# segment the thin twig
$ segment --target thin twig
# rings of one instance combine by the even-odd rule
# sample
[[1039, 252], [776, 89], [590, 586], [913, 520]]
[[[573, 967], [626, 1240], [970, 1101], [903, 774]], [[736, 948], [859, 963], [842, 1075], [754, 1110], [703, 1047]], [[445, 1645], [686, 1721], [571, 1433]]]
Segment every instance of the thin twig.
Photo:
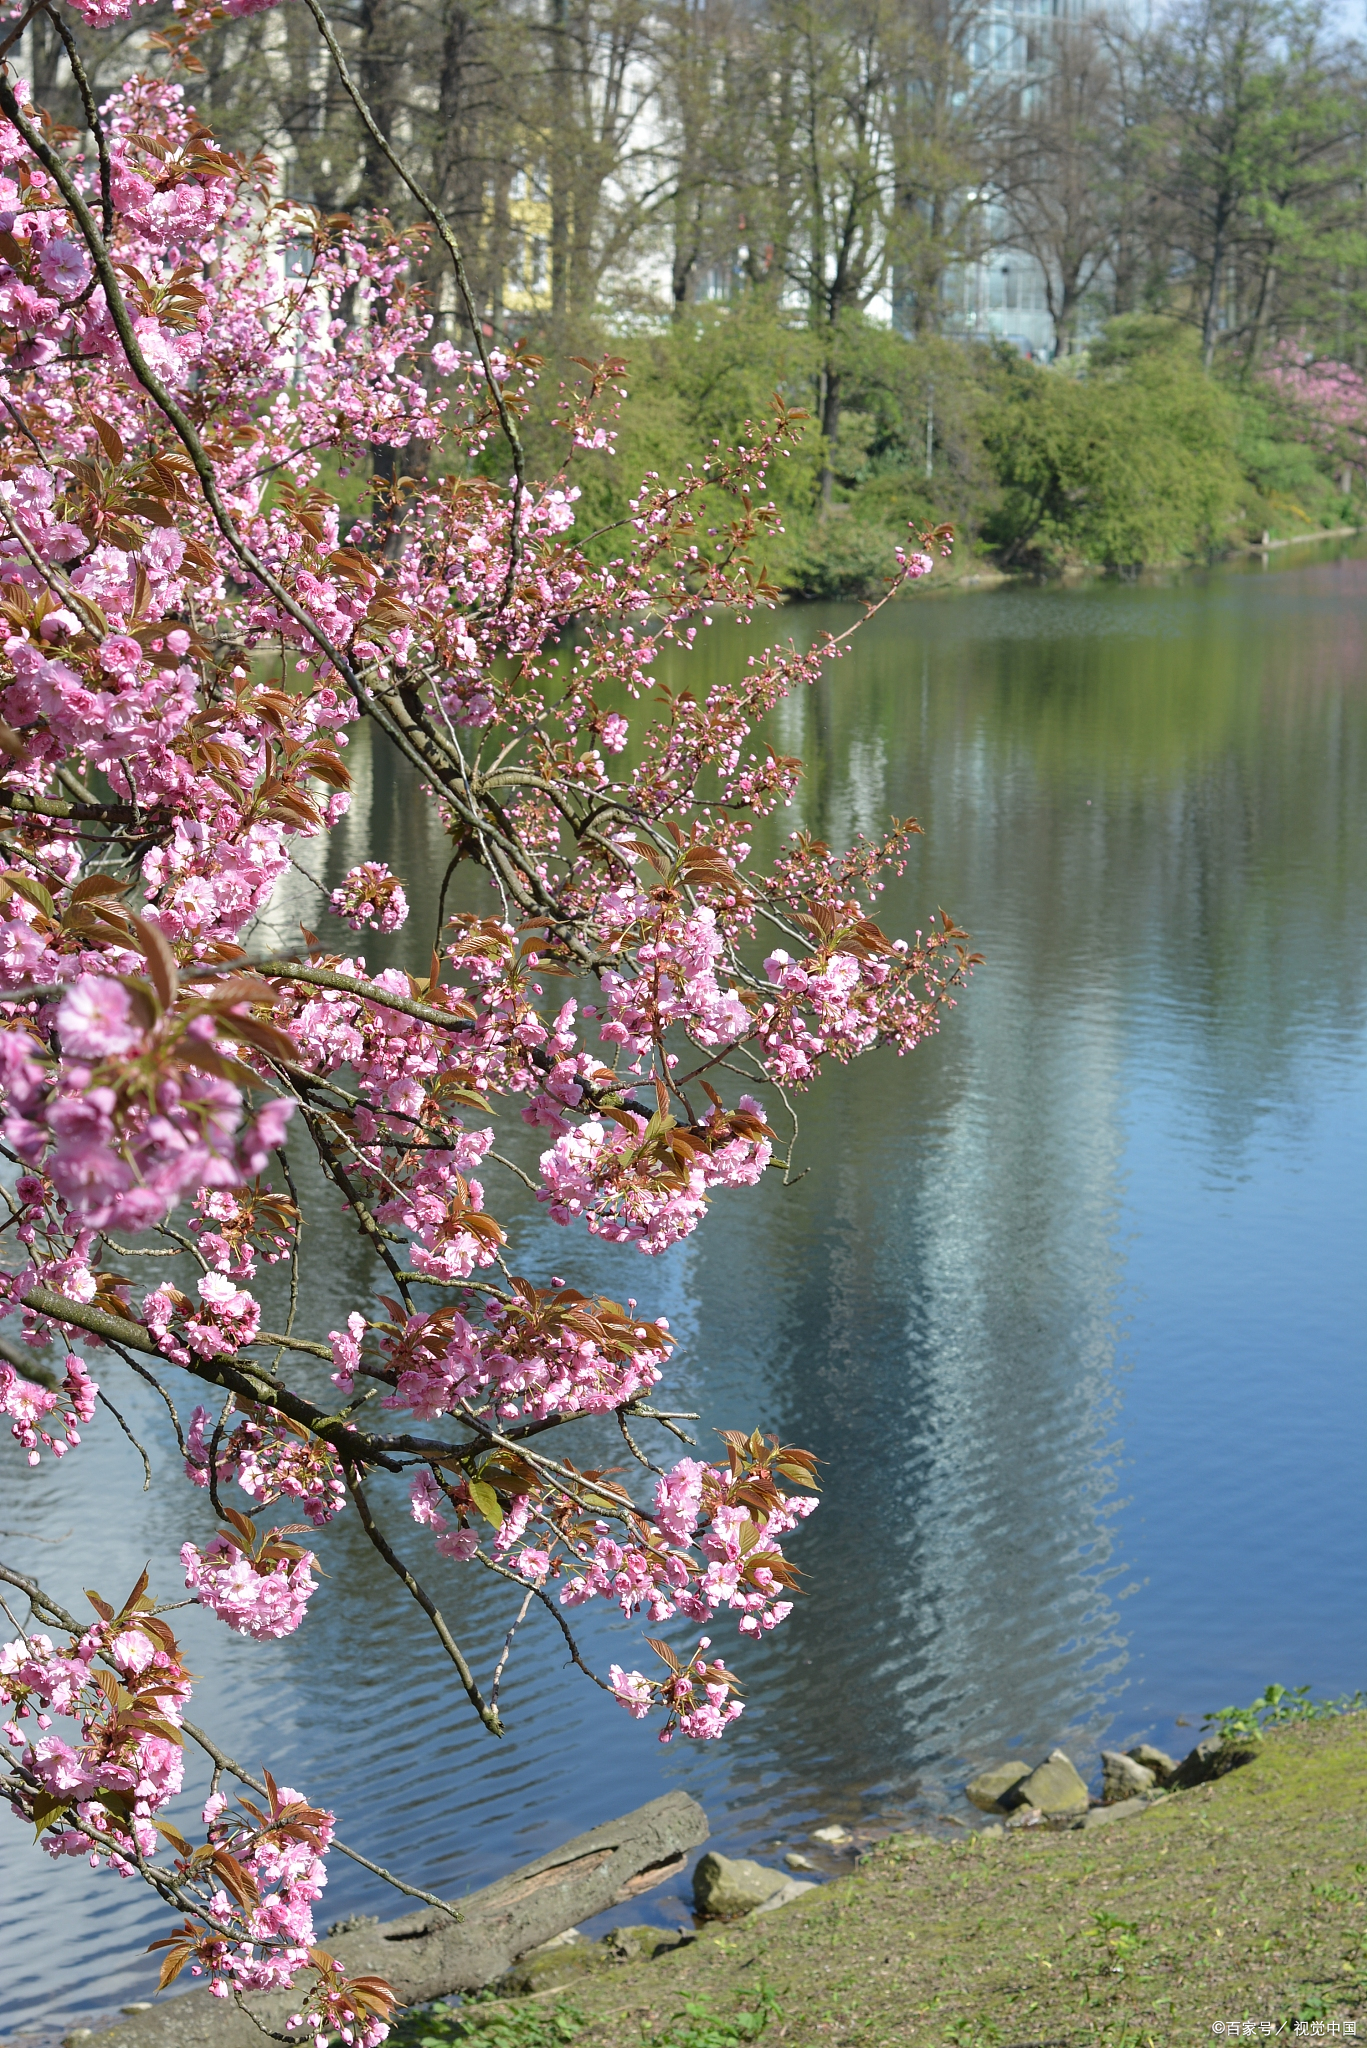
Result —
[[496, 1709], [485, 1702], [468, 1664], [435, 1602], [395, 1553], [376, 1523], [354, 1464], [344, 1461], [348, 1487], [356, 1504], [363, 1528], [371, 1543], [431, 1621], [434, 1630], [458, 1672], [467, 1695], [478, 1716], [491, 1733], [501, 1736], [504, 1730]]
[[529, 1586], [518, 1614], [507, 1633], [502, 1651], [495, 1670], [491, 1687], [490, 1706], [496, 1709], [503, 1674], [509, 1658], [517, 1630], [525, 1618], [534, 1595], [534, 1588]]
[[221, 1520], [225, 1518], [218, 1492], [217, 1479], [218, 1450], [227, 1420], [235, 1405], [235, 1396], [230, 1392], [225, 1401], [213, 1431], [208, 1449], [207, 1477], [211, 1503], [215, 1513]]
[[627, 1425], [625, 1408], [620, 1407], [614, 1410], [622, 1436], [628, 1448], [637, 1461], [649, 1471], [659, 1474], [663, 1469], [651, 1462], [639, 1448], [632, 1437]]
[[[290, 1298], [285, 1335], [287, 1339], [293, 1336], [299, 1297], [299, 1252], [303, 1226], [303, 1211], [293, 1179], [286, 1150], [283, 1145], [275, 1149], [295, 1212], [294, 1229], [291, 1240], [290, 1263]], [[284, 1345], [276, 1353], [272, 1369], [278, 1375]]]
[[145, 1474], [143, 1492], [150, 1491], [152, 1483], [152, 1469], [147, 1451], [135, 1435], [123, 1415], [102, 1389], [96, 1389], [97, 1399], [101, 1405], [108, 1409], [130, 1442], [138, 1452], [142, 1460]]
[[272, 2041], [289, 2044], [295, 2041], [297, 2037], [278, 2031], [266, 2025], [244, 2004], [240, 1989], [233, 1984], [232, 1995], [239, 2012], [246, 2019], [264, 2036]]
[[[582, 1657], [569, 1626], [560, 1610], [542, 1587], [533, 1586], [530, 1590], [542, 1603], [555, 1620], [565, 1639], [570, 1652], [570, 1661], [602, 1690], [612, 1693], [614, 1689], [606, 1680], [602, 1679]], [[476, 1560], [501, 1577], [520, 1587], [525, 1583], [517, 1574], [480, 1552], [475, 1552]]]
[[155, 1375], [133, 1358], [118, 1344], [109, 1342], [109, 1347], [141, 1378], [156, 1390], [168, 1409], [181, 1456], [185, 1457], [187, 1449], [185, 1438], [176, 1408], [168, 1392]]

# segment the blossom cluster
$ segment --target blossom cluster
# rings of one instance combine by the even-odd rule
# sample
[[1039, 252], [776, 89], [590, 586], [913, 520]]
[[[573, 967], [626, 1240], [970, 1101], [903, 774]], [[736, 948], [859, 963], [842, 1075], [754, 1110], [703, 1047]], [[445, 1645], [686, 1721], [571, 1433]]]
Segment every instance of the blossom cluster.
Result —
[[[203, 1810], [207, 1841], [193, 1851], [177, 1828], [158, 1817], [183, 1788], [184, 1714], [192, 1689], [175, 1636], [148, 1598], [144, 1573], [119, 1611], [92, 1593], [98, 1620], [61, 1648], [39, 1631], [0, 1645], [0, 1704], [9, 1711], [2, 1733], [11, 1753], [11, 1798], [17, 1813], [37, 1826], [41, 1844], [52, 1857], [80, 1856], [129, 1876], [144, 1870], [168, 1841], [178, 1852], [174, 1866], [157, 1870], [163, 1889], [198, 1916], [162, 1945], [174, 1951], [162, 1973], [163, 1987], [190, 1960], [195, 1974], [207, 1974], [216, 1993], [291, 1985], [315, 1948], [311, 1910], [326, 1882], [325, 1854], [333, 1833], [333, 1815], [307, 1806], [296, 1791], [269, 1783], [266, 1810], [244, 1799], [237, 1814], [225, 1815], [227, 1800], [215, 1790]], [[329, 1962], [311, 2004], [320, 2024], [362, 2023], [351, 2038], [369, 2048], [384, 2040], [392, 1997], [375, 1996], [376, 1979], [348, 1982]]]
[[231, 1507], [225, 1511], [227, 1522], [202, 1550], [190, 1541], [181, 1546], [186, 1588], [233, 1631], [260, 1641], [292, 1634], [300, 1624], [318, 1583], [312, 1574], [317, 1561], [313, 1553], [283, 1540], [293, 1529], [271, 1529], [258, 1539], [254, 1523]]
[[[72, 1352], [69, 1356], [61, 1391], [28, 1379], [6, 1360], [0, 1358], [0, 1413], [11, 1418], [11, 1435], [24, 1450], [31, 1466], [40, 1463], [40, 1444], [46, 1446], [57, 1459], [81, 1441], [76, 1424], [92, 1421], [99, 1384], [91, 1379], [81, 1358]], [[53, 1432], [54, 1426], [63, 1429], [60, 1439]], [[61, 1405], [65, 1393], [67, 1406]]]
[[643, 1718], [659, 1705], [666, 1709], [666, 1718], [658, 1739], [667, 1744], [678, 1731], [695, 1740], [717, 1739], [744, 1710], [744, 1703], [733, 1696], [739, 1682], [719, 1658], [709, 1663], [703, 1653], [710, 1648], [710, 1638], [701, 1636], [694, 1655], [682, 1664], [671, 1656], [668, 1660], [668, 1677], [653, 1680], [636, 1670], [627, 1671], [615, 1663], [609, 1669], [609, 1682], [615, 1697], [635, 1719]]
[[[182, 1788], [183, 1769], [180, 1719], [190, 1686], [171, 1630], [146, 1609], [145, 1576], [118, 1616], [102, 1601], [100, 1620], [60, 1651], [38, 1631], [0, 1647], [0, 1702], [11, 1710], [3, 1733], [15, 1756], [18, 1778], [28, 1789], [15, 1795], [25, 1815], [39, 1823], [42, 1845], [51, 1856], [82, 1855], [127, 1874], [158, 1849], [155, 1813]], [[116, 1675], [116, 1684], [101, 1685], [97, 1662]], [[56, 1731], [53, 1718], [73, 1724], [69, 1739]]]
[[328, 899], [332, 912], [358, 931], [371, 923], [381, 933], [392, 933], [404, 924], [408, 915], [408, 902], [402, 885], [383, 862], [369, 861], [351, 869]]
[[228, 1429], [226, 1413], [216, 1430], [208, 1409], [197, 1405], [186, 1433], [185, 1473], [194, 1486], [209, 1487], [211, 1458], [215, 1480], [220, 1487], [234, 1482], [251, 1500], [264, 1507], [282, 1498], [294, 1499], [315, 1529], [324, 1526], [345, 1506], [345, 1489], [332, 1448], [300, 1426], [255, 1405]]

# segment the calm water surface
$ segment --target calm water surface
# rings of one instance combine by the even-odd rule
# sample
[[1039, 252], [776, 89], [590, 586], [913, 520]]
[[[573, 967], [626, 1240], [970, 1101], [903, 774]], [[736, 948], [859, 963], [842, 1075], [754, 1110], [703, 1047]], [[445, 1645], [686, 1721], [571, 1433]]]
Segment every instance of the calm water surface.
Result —
[[[802, 1181], [721, 1200], [700, 1235], [659, 1260], [564, 1236], [537, 1211], [514, 1220], [517, 1264], [537, 1278], [561, 1269], [669, 1315], [682, 1342], [667, 1390], [712, 1428], [757, 1422], [821, 1453], [827, 1498], [797, 1548], [810, 1590], [777, 1639], [738, 1651], [750, 1705], [724, 1745], [667, 1749], [570, 1673], [547, 1618], [527, 1623], [505, 1692], [511, 1733], [499, 1745], [470, 1723], [443, 1657], [396, 1604], [348, 1513], [318, 1543], [328, 1579], [298, 1637], [262, 1649], [191, 1610], [183, 1618], [202, 1722], [339, 1813], [343, 1835], [425, 1886], [456, 1894], [674, 1785], [704, 1801], [720, 1848], [771, 1853], [827, 1819], [871, 1827], [959, 1811], [963, 1779], [998, 1754], [1066, 1746], [1087, 1771], [1102, 1743], [1190, 1743], [1182, 1726], [1275, 1680], [1337, 1693], [1366, 1681], [1367, 1547], [1363, 1524], [1367, 934], [1367, 560], [1352, 552], [1145, 586], [998, 592], [908, 603], [880, 616], [821, 688], [778, 708], [770, 737], [810, 763], [796, 822], [837, 843], [915, 812], [927, 833], [879, 915], [896, 932], [949, 908], [987, 957], [940, 1037], [903, 1062], [880, 1055], [828, 1075], [802, 1106]], [[139, 1949], [163, 1930], [164, 1911], [131, 1884], [43, 1860], [12, 1824], [0, 1836], [0, 2031], [20, 2032], [118, 2008], [154, 1981]], [[181, 1484], [142, 1500], [133, 1451], [104, 1416], [62, 1474], [0, 1447], [5, 1553], [74, 1605], [86, 1584], [120, 1595], [148, 1557], [167, 1596], [179, 1543], [208, 1527], [204, 1503]], [[408, 784], [360, 741], [354, 814], [311, 860], [327, 887], [364, 852], [383, 850], [410, 883], [416, 915], [389, 955], [424, 967], [443, 852]], [[364, 1284], [362, 1255], [321, 1196], [305, 1205], [321, 1259], [306, 1324], [324, 1331]], [[486, 1671], [510, 1618], [483, 1583], [449, 1570], [441, 1597]], [[373, 1880], [337, 1859], [322, 1918], [402, 1907]], [[292, 876], [273, 913], [281, 938], [322, 925], [315, 888]], [[164, 1469], [173, 1448], [143, 1388], [114, 1393]], [[754, 642], [720, 626], [692, 660], [700, 682]], [[584, 1629], [601, 1665], [634, 1641], [600, 1614]], [[781, 622], [802, 637], [849, 614], [806, 610]], [[685, 1917], [684, 1886], [649, 1901], [654, 1918]]]

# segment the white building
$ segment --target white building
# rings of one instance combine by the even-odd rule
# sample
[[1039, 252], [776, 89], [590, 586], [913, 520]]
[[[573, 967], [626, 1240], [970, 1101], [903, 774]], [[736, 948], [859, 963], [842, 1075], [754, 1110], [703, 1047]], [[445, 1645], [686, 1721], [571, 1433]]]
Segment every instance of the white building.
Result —
[[[1004, 339], [1032, 358], [1051, 359], [1057, 347], [1043, 267], [1035, 256], [1012, 245], [1009, 220], [988, 201], [983, 214], [985, 248], [977, 261], [956, 267], [946, 280], [947, 327], [965, 339]], [[1151, 14], [1151, 0], [991, 0], [974, 27], [969, 56], [975, 73], [1004, 88], [1018, 82], [1023, 95], [1047, 68], [1054, 26], [1103, 11], [1134, 25]]]

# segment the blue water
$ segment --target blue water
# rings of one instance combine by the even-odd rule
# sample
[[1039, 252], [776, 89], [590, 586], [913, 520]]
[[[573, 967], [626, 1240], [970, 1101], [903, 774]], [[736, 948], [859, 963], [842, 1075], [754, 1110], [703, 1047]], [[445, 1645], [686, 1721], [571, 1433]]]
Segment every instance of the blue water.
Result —
[[[704, 1800], [718, 1846], [770, 1854], [830, 1818], [863, 1830], [969, 1814], [961, 1783], [994, 1756], [1064, 1747], [1090, 1772], [1102, 1744], [1190, 1745], [1204, 1711], [1252, 1698], [1270, 1679], [1335, 1694], [1367, 1684], [1367, 1539], [1362, 1511], [1367, 1188], [1367, 560], [1351, 553], [1136, 586], [990, 592], [892, 607], [821, 687], [775, 713], [775, 743], [812, 763], [796, 820], [838, 842], [914, 810], [927, 834], [879, 915], [895, 931], [948, 907], [987, 957], [940, 1036], [903, 1062], [882, 1055], [830, 1073], [801, 1105], [800, 1182], [722, 1199], [699, 1236], [659, 1260], [565, 1238], [541, 1213], [514, 1212], [515, 1263], [534, 1275], [558, 1270], [669, 1315], [681, 1342], [667, 1391], [711, 1428], [758, 1423], [819, 1452], [826, 1499], [794, 1550], [808, 1587], [791, 1622], [763, 1646], [736, 1645], [748, 1712], [723, 1745], [668, 1749], [566, 1670], [551, 1627], [529, 1620], [504, 1691], [512, 1732], [498, 1745], [472, 1723], [441, 1655], [395, 1601], [348, 1514], [318, 1544], [329, 1577], [298, 1637], [262, 1649], [192, 1610], [183, 1615], [202, 1719], [234, 1750], [337, 1808], [344, 1837], [424, 1885], [457, 1893], [677, 1783]], [[120, 1595], [148, 1557], [169, 1595], [179, 1543], [207, 1527], [206, 1505], [178, 1483], [143, 1500], [133, 1451], [104, 1417], [60, 1473], [0, 1449], [2, 1552], [73, 1605], [87, 1583]], [[8, 1939], [0, 1953], [0, 2028], [18, 2032], [115, 2009], [153, 1981], [139, 1948], [163, 1930], [163, 1910], [128, 1884], [43, 1860], [13, 1825], [0, 1838]], [[325, 884], [377, 845], [412, 885], [416, 965], [442, 850], [393, 765], [360, 749], [357, 808], [316, 862]], [[304, 1327], [325, 1330], [362, 1284], [363, 1259], [322, 1198], [309, 1198], [326, 1274], [305, 1298]], [[487, 1588], [450, 1568], [440, 1594], [487, 1676], [511, 1616]], [[324, 1915], [402, 1909], [373, 1879], [338, 1861]], [[154, 1401], [112, 1369], [106, 1383], [159, 1464], [173, 1463]], [[582, 1630], [600, 1667], [638, 1639], [597, 1615]], [[684, 1918], [683, 1885], [617, 1917]], [[318, 907], [298, 883], [279, 909], [282, 936]], [[717, 628], [699, 668], [736, 659], [737, 631]], [[589, 1425], [575, 1452], [619, 1460], [621, 1447]], [[805, 635], [836, 616], [804, 610], [782, 624]]]

